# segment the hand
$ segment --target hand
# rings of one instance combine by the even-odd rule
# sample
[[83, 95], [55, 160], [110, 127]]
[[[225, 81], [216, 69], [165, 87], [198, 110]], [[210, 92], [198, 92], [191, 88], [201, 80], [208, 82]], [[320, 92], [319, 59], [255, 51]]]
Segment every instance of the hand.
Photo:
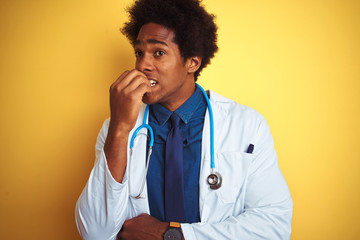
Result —
[[151, 94], [151, 88], [150, 83], [145, 74], [137, 70], [125, 71], [110, 87], [110, 106], [111, 114], [110, 123], [106, 140], [104, 145], [104, 149], [109, 169], [114, 179], [118, 182], [122, 182], [127, 163], [127, 146], [129, 133], [135, 125], [140, 109], [142, 98], [145, 94]]
[[135, 125], [136, 121], [144, 94], [151, 94], [151, 89], [150, 82], [147, 78], [145, 74], [135, 69], [130, 71], [126, 71], [111, 85], [110, 90], [110, 108], [111, 112], [110, 125], [110, 130], [114, 130], [114, 128], [117, 130], [121, 129], [123, 133], [124, 132], [130, 132]]
[[141, 215], [125, 221], [120, 232], [118, 233], [117, 238], [119, 240], [162, 240], [164, 234], [168, 227], [168, 223], [159, 221], [159, 220], [147, 214], [141, 214]]

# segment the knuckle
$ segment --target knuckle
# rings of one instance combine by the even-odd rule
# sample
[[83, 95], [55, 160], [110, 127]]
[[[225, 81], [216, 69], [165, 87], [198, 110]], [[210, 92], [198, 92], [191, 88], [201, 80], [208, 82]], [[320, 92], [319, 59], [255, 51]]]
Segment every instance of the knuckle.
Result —
[[113, 82], [110, 86], [110, 90], [111, 90], [116, 86], [116, 82]]
[[141, 81], [144, 77], [141, 75], [136, 75], [134, 78], [134, 80], [139, 81]]
[[114, 89], [116, 92], [121, 92], [122, 91], [122, 87], [120, 85], [116, 85]]
[[123, 89], [121, 92], [126, 96], [127, 95], [129, 95], [130, 91], [127, 89]]
[[134, 74], [140, 72], [136, 69], [134, 69], [129, 72], [132, 74]]
[[129, 99], [132, 101], [136, 101], [137, 100], [137, 96], [134, 94], [129, 94]]
[[144, 81], [141, 85], [142, 90], [143, 89], [147, 89], [151, 87], [146, 83]]

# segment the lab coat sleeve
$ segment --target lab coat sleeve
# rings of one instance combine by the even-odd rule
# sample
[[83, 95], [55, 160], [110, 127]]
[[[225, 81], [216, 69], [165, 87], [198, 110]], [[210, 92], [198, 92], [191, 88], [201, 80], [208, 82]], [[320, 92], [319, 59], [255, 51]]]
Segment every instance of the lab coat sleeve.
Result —
[[252, 159], [244, 185], [245, 196], [244, 197], [244, 207], [242, 212], [234, 216], [230, 216], [222, 222], [216, 223], [208, 223], [182, 224], [182, 230], [186, 240], [197, 239], [239, 239], [243, 240], [254, 239], [267, 239], [271, 240], [282, 239], [290, 239], [293, 202], [286, 182], [279, 168], [273, 141], [269, 127], [264, 118], [259, 125], [255, 142], [255, 149], [253, 154], [249, 155]]
[[106, 159], [103, 148], [107, 134], [109, 120], [106, 120], [98, 136], [95, 150], [96, 156], [96, 160], [87, 183], [80, 196], [76, 204], [75, 215], [77, 226], [81, 237], [86, 240], [96, 240], [100, 239], [105, 240], [115, 240], [117, 234], [120, 230], [124, 221], [128, 218], [131, 208], [129, 203], [127, 177], [125, 173], [125, 175], [122, 183], [117, 183], [112, 176], [108, 168]]

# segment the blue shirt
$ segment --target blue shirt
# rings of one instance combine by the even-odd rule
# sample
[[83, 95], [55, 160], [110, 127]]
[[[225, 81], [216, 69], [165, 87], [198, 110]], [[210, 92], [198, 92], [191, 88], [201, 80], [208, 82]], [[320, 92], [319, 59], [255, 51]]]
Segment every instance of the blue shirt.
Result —
[[[202, 133], [205, 114], [207, 107], [203, 94], [197, 86], [194, 94], [182, 105], [174, 111], [181, 119], [180, 124], [180, 129], [184, 137], [183, 150], [183, 154], [184, 160], [183, 164], [184, 176], [184, 190], [186, 218], [188, 223], [200, 222], [199, 203], [199, 174], [200, 170]], [[161, 221], [165, 221], [164, 196], [164, 171], [165, 149], [166, 139], [171, 127], [170, 117], [173, 112], [164, 107], [159, 104], [154, 104], [150, 106], [149, 117], [149, 125], [153, 128], [155, 141], [154, 142], [153, 151], [150, 160], [147, 178], [147, 184], [150, 214]]]

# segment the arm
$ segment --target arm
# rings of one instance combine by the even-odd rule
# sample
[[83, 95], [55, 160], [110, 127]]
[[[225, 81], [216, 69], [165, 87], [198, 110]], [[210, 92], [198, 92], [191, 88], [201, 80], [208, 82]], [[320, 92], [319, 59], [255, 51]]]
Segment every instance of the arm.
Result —
[[[209, 240], [226, 239], [267, 239], [271, 240], [280, 239], [290, 239], [291, 230], [292, 208], [292, 200], [286, 183], [278, 166], [276, 153], [273, 145], [273, 141], [267, 124], [264, 119], [259, 126], [258, 135], [255, 145], [257, 149], [253, 156], [248, 155], [254, 158], [249, 169], [244, 189], [245, 193], [245, 198], [244, 211], [236, 216], [231, 216], [221, 222], [215, 223], [205, 223], [181, 224], [185, 240], [199, 239]], [[122, 230], [119, 234], [119, 239], [163, 239], [163, 235], [166, 230], [167, 223], [160, 222], [149, 215], [144, 214], [126, 221], [123, 226]]]
[[122, 182], [127, 162], [127, 146], [129, 133], [135, 125], [137, 117], [139, 113], [142, 98], [145, 93], [151, 93], [151, 89], [150, 82], [144, 74], [136, 70], [124, 72], [110, 87], [110, 105], [111, 115], [108, 135], [107, 136], [104, 147], [104, 151], [106, 156], [109, 169], [112, 175], [117, 182]]
[[146, 92], [150, 91], [150, 85], [145, 75], [136, 70], [124, 72], [112, 85], [110, 89], [110, 98], [111, 120], [105, 122], [99, 134], [96, 145], [96, 160], [88, 181], [84, 189], [77, 202], [75, 212], [76, 220], [79, 232], [83, 239], [115, 239], [117, 234], [125, 220], [133, 216], [131, 204], [129, 204], [128, 187], [127, 181], [125, 173], [127, 162], [127, 141], [130, 130], [134, 127], [139, 111], [142, 97]]
[[182, 229], [186, 240], [193, 239], [267, 239], [271, 240], [280, 239], [290, 239], [291, 230], [292, 210], [293, 203], [285, 180], [278, 166], [277, 158], [269, 128], [264, 119], [259, 126], [255, 143], [255, 150], [253, 154], [247, 156], [252, 158], [251, 164], [248, 170], [247, 177], [244, 184], [244, 207], [243, 211], [230, 216], [222, 222], [214, 223], [206, 223], [182, 224]]
[[95, 150], [96, 154], [96, 160], [86, 185], [81, 194], [76, 204], [75, 214], [78, 230], [82, 238], [87, 240], [98, 239], [105, 239], [107, 240], [114, 239], [122, 224], [130, 214], [130, 207], [128, 195], [128, 188], [126, 175], [122, 183], [117, 182], [112, 176], [108, 168], [105, 154], [103, 148], [108, 130], [109, 120], [106, 120], [98, 136]]
[[163, 240], [163, 236], [168, 227], [169, 223], [165, 222], [162, 222], [155, 218], [147, 214], [142, 214], [126, 221], [125, 222], [121, 230], [117, 235], [117, 239], [122, 240]]

